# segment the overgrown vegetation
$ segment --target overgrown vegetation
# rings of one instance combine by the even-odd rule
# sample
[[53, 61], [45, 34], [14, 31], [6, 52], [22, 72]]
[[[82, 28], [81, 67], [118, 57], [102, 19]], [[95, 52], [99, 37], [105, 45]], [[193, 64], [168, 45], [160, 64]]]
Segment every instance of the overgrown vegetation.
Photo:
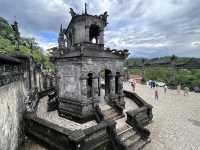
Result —
[[[36, 62], [42, 64], [45, 69], [52, 70], [54, 67], [52, 63], [50, 63], [48, 54], [44, 54], [41, 49], [37, 43], [34, 38], [25, 38], [21, 37], [19, 43], [20, 41], [20, 53], [24, 55], [31, 56], [33, 57]], [[9, 54], [15, 54], [16, 52], [15, 39], [14, 32], [12, 28], [9, 24], [4, 18], [0, 17], [0, 53]], [[31, 42], [33, 47], [31, 50]]]

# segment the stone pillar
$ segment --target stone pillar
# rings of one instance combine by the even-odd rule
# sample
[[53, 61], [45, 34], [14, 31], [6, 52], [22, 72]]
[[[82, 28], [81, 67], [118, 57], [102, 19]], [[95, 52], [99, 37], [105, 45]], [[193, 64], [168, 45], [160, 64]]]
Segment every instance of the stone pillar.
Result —
[[118, 79], [118, 93], [119, 95], [123, 95], [123, 82], [121, 74]]
[[80, 80], [81, 84], [81, 95], [82, 99], [87, 99], [87, 79], [85, 78]]
[[119, 95], [118, 99], [118, 103], [121, 107], [122, 108], [124, 109], [125, 107], [124, 95], [123, 90], [123, 82], [121, 74], [119, 77], [118, 86], [119, 91], [118, 94]]
[[115, 96], [115, 76], [111, 75], [110, 78], [110, 95], [111, 97]]
[[93, 95], [96, 100], [98, 97], [99, 92], [98, 83], [98, 77], [96, 75], [93, 79]]
[[89, 39], [89, 31], [90, 27], [87, 22], [86, 20], [85, 33], [85, 41], [87, 42], [91, 41]]

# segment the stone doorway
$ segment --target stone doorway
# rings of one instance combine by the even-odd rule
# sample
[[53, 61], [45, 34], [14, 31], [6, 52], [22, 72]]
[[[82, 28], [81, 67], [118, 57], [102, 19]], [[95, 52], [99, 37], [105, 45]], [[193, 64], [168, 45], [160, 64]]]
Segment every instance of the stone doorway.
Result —
[[99, 92], [100, 99], [100, 103], [106, 103], [106, 99], [107, 101], [109, 96], [110, 95], [111, 89], [111, 80], [112, 72], [110, 70], [106, 69], [105, 69], [101, 71], [100, 74], [100, 94]]

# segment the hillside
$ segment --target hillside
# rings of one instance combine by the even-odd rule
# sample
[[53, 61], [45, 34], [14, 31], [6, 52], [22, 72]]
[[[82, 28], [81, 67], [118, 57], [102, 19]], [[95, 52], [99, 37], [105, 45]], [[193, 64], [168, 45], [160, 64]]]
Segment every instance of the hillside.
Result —
[[[133, 64], [141, 65], [143, 60], [146, 62], [144, 63], [151, 63], [149, 64], [154, 63], [160, 63], [167, 62], [171, 62], [171, 56], [165, 56], [167, 57], [154, 58], [150, 59], [144, 58], [129, 58], [128, 61], [129, 65], [135, 65]], [[200, 62], [200, 58], [184, 57], [177, 57], [176, 55], [176, 62], [177, 64], [181, 63], [185, 63], [192, 59], [192, 60], [196, 61], [194, 60], [199, 60]]]
[[[33, 56], [34, 60], [38, 63], [44, 64], [43, 65], [46, 69], [50, 69], [54, 66], [49, 62], [49, 58], [48, 56], [43, 54], [40, 47], [38, 45], [33, 38], [26, 38], [20, 37], [20, 53], [24, 55]], [[11, 26], [5, 18], [0, 17], [0, 53], [9, 54], [13, 54], [16, 52], [15, 45], [15, 39], [14, 32]], [[31, 43], [33, 44], [33, 48], [32, 53], [30, 47]]]

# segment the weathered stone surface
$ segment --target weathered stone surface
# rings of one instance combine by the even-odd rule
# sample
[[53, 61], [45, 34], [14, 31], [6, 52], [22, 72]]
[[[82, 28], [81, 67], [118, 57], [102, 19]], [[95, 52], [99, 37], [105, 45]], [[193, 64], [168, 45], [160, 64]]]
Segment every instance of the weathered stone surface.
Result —
[[0, 144], [0, 149], [5, 150], [15, 150], [20, 147], [19, 146], [19, 145], [22, 139], [23, 141], [22, 132], [22, 116], [25, 109], [24, 103], [25, 97], [26, 99], [25, 95], [27, 95], [27, 93], [24, 87], [24, 85], [22, 81], [18, 81], [7, 85], [0, 87], [0, 111], [1, 109], [0, 118]]

